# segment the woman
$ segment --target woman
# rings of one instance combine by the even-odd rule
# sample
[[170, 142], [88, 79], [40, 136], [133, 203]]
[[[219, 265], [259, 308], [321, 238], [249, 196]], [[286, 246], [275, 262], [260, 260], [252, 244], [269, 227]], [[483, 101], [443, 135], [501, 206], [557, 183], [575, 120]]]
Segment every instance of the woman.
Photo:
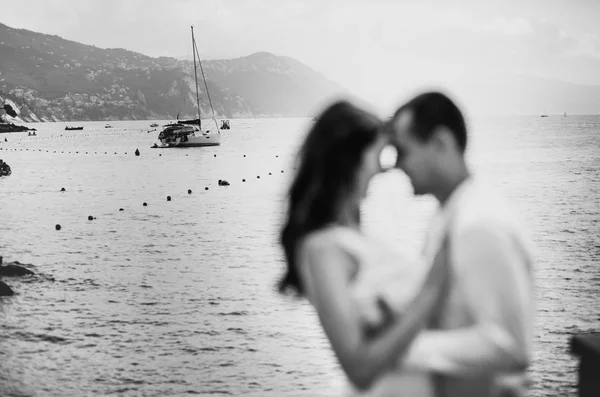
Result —
[[280, 292], [291, 290], [307, 297], [316, 310], [322, 326], [343, 369], [352, 384], [355, 393], [377, 396], [391, 395], [433, 396], [427, 374], [407, 374], [402, 372], [397, 365], [420, 330], [426, 325], [440, 301], [447, 276], [447, 267], [441, 254], [426, 276], [418, 295], [394, 301], [394, 291], [406, 295], [403, 290], [412, 280], [404, 280], [389, 289], [389, 284], [374, 282], [369, 271], [385, 262], [388, 267], [402, 267], [401, 259], [362, 234], [360, 228], [360, 205], [366, 195], [369, 182], [374, 175], [382, 171], [379, 160], [380, 154], [387, 143], [377, 118], [343, 100], [328, 107], [318, 118], [300, 150], [298, 169], [290, 189], [287, 216], [281, 235], [281, 239], [287, 263], [287, 271], [279, 285]]

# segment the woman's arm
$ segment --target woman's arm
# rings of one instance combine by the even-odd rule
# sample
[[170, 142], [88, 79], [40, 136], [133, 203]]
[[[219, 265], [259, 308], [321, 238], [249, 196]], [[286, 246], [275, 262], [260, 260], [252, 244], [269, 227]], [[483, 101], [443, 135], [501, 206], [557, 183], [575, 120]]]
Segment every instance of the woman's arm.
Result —
[[436, 258], [422, 289], [409, 306], [404, 314], [384, 330], [371, 337], [367, 336], [355, 305], [351, 296], [351, 280], [357, 266], [356, 259], [329, 235], [322, 234], [307, 238], [302, 248], [304, 259], [301, 263], [301, 274], [307, 293], [311, 297], [320, 319], [322, 326], [343, 369], [354, 385], [361, 390], [368, 389], [377, 378], [396, 363], [406, 351], [417, 334], [425, 325], [440, 299], [444, 283], [448, 276], [444, 249]]

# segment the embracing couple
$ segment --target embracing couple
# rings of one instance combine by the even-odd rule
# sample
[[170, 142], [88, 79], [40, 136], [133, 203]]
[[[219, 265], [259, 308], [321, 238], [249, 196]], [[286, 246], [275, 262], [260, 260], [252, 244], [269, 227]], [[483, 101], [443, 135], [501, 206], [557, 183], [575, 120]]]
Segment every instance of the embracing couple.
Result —
[[[287, 214], [280, 237], [288, 267], [279, 285], [281, 292], [291, 290], [308, 299], [314, 307], [333, 350], [349, 382], [347, 395], [370, 396], [451, 397], [480, 396], [521, 396], [525, 391], [525, 372], [530, 360], [532, 339], [533, 295], [530, 241], [514, 214], [500, 196], [472, 174], [464, 159], [469, 137], [463, 116], [456, 105], [442, 93], [430, 92], [419, 95], [400, 107], [389, 121], [383, 123], [375, 116], [345, 101], [337, 102], [325, 109], [309, 132], [300, 150], [296, 173], [289, 190]], [[373, 176], [384, 171], [380, 163], [381, 151], [392, 144], [397, 152], [396, 166], [409, 176], [415, 195], [432, 194], [439, 203], [439, 209], [431, 222], [421, 260], [415, 263], [397, 254], [395, 249], [372, 239], [361, 231], [360, 206]]]

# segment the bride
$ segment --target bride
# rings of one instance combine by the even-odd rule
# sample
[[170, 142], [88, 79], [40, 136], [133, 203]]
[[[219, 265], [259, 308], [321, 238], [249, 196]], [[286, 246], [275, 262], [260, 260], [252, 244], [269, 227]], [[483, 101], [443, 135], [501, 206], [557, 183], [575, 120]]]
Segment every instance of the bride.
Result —
[[408, 262], [392, 249], [365, 236], [360, 228], [360, 206], [372, 177], [382, 170], [379, 160], [380, 154], [387, 143], [386, 138], [380, 131], [380, 121], [374, 116], [343, 100], [328, 107], [320, 116], [308, 134], [299, 152], [298, 170], [289, 190], [287, 214], [281, 234], [281, 240], [288, 268], [279, 285], [280, 292], [292, 291], [307, 298], [316, 310], [323, 329], [339, 362], [349, 381], [346, 395], [434, 397], [433, 387], [428, 373], [409, 373], [401, 369], [402, 358], [415, 337], [428, 323], [443, 297], [448, 273], [445, 258], [446, 249], [442, 249], [430, 270], [425, 274], [422, 266]]

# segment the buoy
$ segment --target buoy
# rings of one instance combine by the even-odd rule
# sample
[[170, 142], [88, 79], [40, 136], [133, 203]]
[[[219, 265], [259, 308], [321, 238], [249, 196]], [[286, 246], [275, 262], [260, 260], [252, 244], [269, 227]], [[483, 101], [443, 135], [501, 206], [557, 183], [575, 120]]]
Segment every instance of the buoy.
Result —
[[260, 179], [260, 176], [257, 176], [257, 179]]
[[145, 202], [144, 201], [143, 206], [147, 206], [147, 203]]
[[207, 187], [205, 187], [205, 190], [209, 190], [209, 188]]
[[167, 201], [171, 201], [171, 196], [167, 196]]
[[139, 149], [136, 148], [135, 155], [138, 156], [140, 155]]
[[192, 190], [190, 189], [188, 189], [188, 194], [191, 194], [192, 192]]
[[247, 180], [243, 179], [242, 178], [242, 182], [245, 182]]
[[55, 227], [56, 230], [61, 230], [61, 225], [60, 224], [56, 224]]
[[61, 189], [61, 192], [67, 191], [66, 190], [63, 186]]
[[90, 221], [94, 219], [94, 217], [90, 215], [88, 216], [88, 220], [90, 220]]
[[119, 211], [124, 211], [124, 209], [123, 208], [119, 208]]

